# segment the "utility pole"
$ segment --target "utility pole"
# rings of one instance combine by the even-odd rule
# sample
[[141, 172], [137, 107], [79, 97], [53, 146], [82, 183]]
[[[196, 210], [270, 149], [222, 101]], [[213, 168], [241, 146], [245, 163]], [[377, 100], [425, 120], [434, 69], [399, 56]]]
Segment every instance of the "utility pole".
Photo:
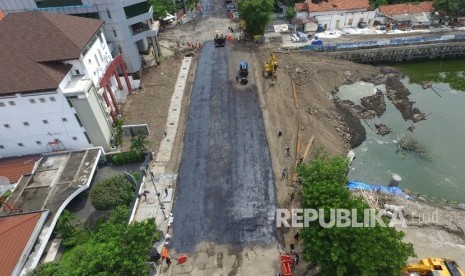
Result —
[[152, 171], [150, 171], [151, 181], [154, 187], [156, 194], [157, 195], [161, 210], [163, 214], [165, 220], [166, 219], [167, 219], [166, 215], [164, 211], [164, 205], [161, 201], [160, 197], [160, 193], [157, 190], [156, 183], [155, 185], [154, 175]]

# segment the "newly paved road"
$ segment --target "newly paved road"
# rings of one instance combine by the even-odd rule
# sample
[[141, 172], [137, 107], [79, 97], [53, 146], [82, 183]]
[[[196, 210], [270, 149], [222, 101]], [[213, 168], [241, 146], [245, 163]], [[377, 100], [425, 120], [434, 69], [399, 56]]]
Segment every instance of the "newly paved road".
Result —
[[202, 49], [197, 67], [196, 75], [192, 91], [184, 142], [183, 156], [180, 164], [174, 213], [173, 245], [177, 252], [193, 252], [198, 244], [204, 242], [242, 246], [260, 243], [269, 243], [275, 241], [274, 217], [275, 213], [275, 198], [271, 160], [256, 88], [252, 82], [248, 90], [236, 89], [237, 84], [229, 79], [227, 48], [216, 48], [210, 43], [206, 43]]

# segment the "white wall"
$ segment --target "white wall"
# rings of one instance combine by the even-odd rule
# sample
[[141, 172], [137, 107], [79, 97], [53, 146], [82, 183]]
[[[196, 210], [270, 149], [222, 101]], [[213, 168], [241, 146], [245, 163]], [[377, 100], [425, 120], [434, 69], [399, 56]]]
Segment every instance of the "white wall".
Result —
[[[105, 37], [101, 34], [95, 41], [84, 56], [81, 55], [80, 62], [85, 68], [85, 70], [89, 78], [91, 78], [95, 86], [95, 87], [99, 87], [99, 81], [103, 75], [108, 64], [113, 60], [107, 57], [112, 54], [109, 51]], [[73, 73], [74, 71], [74, 63], [73, 65]]]
[[[0, 105], [0, 157], [17, 156], [28, 154], [33, 154], [47, 152], [47, 143], [58, 139], [62, 141], [63, 145], [66, 149], [78, 149], [91, 146], [84, 135], [83, 130], [79, 125], [74, 115], [74, 111], [69, 105], [62, 93], [57, 93], [56, 91], [48, 93], [37, 93], [29, 95], [16, 94], [15, 97], [10, 98], [0, 97], [0, 102], [6, 106]], [[16, 104], [12, 107], [7, 101], [12, 101]], [[23, 146], [17, 145], [22, 142]], [[29, 101], [34, 99], [35, 103]], [[6, 123], [10, 127], [5, 127]], [[55, 98], [54, 102], [51, 97]], [[24, 125], [25, 121], [28, 125]]]
[[[358, 11], [352, 12], [330, 11], [328, 12], [324, 12], [310, 13], [310, 17], [316, 16], [319, 24], [323, 25], [323, 26], [327, 25], [327, 29], [332, 29], [348, 27], [356, 27], [362, 18], [364, 23], [365, 22], [372, 26], [376, 13], [375, 11]], [[337, 26], [337, 22], [339, 19], [339, 26]]]
[[[105, 21], [104, 30], [105, 36], [108, 41], [114, 41], [116, 49], [120, 48], [122, 52], [121, 53], [126, 64], [129, 73], [138, 72], [141, 68], [142, 64], [139, 52], [136, 43], [133, 42], [132, 31], [126, 19], [123, 4], [120, 0], [94, 0], [94, 2], [97, 6], [100, 18]], [[107, 10], [110, 14], [111, 18], [108, 17]]]

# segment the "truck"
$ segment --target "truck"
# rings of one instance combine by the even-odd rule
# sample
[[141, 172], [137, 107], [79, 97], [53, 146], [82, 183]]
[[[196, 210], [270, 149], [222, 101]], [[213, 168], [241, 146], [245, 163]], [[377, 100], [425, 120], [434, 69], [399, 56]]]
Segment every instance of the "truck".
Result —
[[225, 45], [226, 39], [224, 35], [222, 34], [220, 35], [216, 34], [214, 38], [214, 43], [215, 47], [224, 47]]

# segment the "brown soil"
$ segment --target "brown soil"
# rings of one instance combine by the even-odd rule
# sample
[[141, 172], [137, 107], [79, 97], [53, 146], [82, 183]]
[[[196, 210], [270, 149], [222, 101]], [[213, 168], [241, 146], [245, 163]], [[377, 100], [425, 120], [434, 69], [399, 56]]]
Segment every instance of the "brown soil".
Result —
[[[147, 124], [149, 128], [149, 133], [148, 140], [150, 143], [148, 148], [156, 153], [158, 150], [166, 122], [168, 111], [181, 63], [182, 57], [172, 57], [165, 58], [161, 64], [144, 70], [141, 77], [141, 89], [132, 96], [128, 96], [126, 101], [122, 107], [123, 120], [124, 124]], [[124, 139], [123, 144], [123, 149], [127, 149], [130, 145], [129, 139]]]
[[[294, 169], [300, 158], [304, 156], [305, 151], [312, 137], [313, 141], [310, 148], [310, 155], [315, 152], [317, 148], [324, 147], [330, 154], [344, 155], [350, 149], [360, 144], [365, 138], [365, 131], [358, 118], [345, 108], [338, 108], [332, 99], [335, 92], [340, 85], [352, 83], [362, 78], [369, 78], [378, 73], [377, 68], [345, 61], [329, 59], [316, 55], [296, 53], [277, 53], [279, 67], [276, 80], [264, 79], [261, 72], [263, 63], [268, 60], [269, 53], [267, 49], [259, 48], [255, 50], [256, 56], [255, 65], [258, 72], [256, 80], [261, 99], [262, 108], [269, 146], [276, 179], [276, 185], [278, 206], [282, 208], [300, 208], [300, 201], [299, 197], [300, 185], [294, 182]], [[298, 229], [290, 228], [279, 228], [281, 243], [289, 248], [289, 243], [295, 243], [294, 236]], [[295, 275], [310, 275], [304, 263], [296, 268]], [[280, 178], [283, 169], [287, 169], [288, 174], [285, 179]], [[286, 153], [286, 147], [290, 147], [290, 157]], [[296, 251], [301, 252], [300, 245], [296, 244]], [[294, 83], [297, 107], [294, 98], [293, 81]], [[308, 162], [308, 156], [303, 162]], [[281, 130], [282, 136], [277, 135]], [[363, 133], [360, 137], [355, 134]]]
[[375, 112], [376, 116], [380, 117], [386, 110], [386, 105], [382, 91], [378, 90], [377, 91], [374, 95], [373, 95], [365, 97], [361, 99], [361, 105], [365, 108], [369, 110], [373, 110]]

